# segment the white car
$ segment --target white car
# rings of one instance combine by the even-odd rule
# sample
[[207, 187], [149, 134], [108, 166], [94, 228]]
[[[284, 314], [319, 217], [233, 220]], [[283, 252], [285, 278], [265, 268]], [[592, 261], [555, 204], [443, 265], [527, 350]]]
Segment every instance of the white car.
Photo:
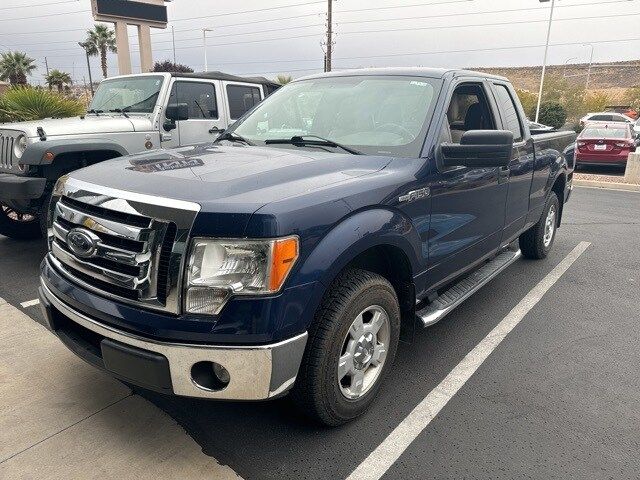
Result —
[[623, 114], [614, 112], [600, 112], [598, 113], [590, 113], [583, 117], [580, 121], [581, 127], [585, 127], [586, 123], [591, 123], [595, 122], [600, 123], [621, 123], [634, 124], [635, 120]]

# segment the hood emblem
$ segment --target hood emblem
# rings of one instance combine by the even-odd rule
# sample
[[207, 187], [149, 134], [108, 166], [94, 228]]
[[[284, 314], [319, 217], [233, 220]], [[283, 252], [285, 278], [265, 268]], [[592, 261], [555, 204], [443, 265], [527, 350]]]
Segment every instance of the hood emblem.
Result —
[[421, 189], [409, 192], [405, 195], [403, 195], [398, 198], [399, 202], [403, 203], [408, 202], [412, 202], [429, 197], [431, 193], [430, 188], [426, 187]]
[[100, 239], [101, 238], [88, 230], [81, 228], [74, 228], [67, 233], [66, 240], [67, 244], [70, 250], [77, 256], [81, 258], [89, 258], [95, 255]]

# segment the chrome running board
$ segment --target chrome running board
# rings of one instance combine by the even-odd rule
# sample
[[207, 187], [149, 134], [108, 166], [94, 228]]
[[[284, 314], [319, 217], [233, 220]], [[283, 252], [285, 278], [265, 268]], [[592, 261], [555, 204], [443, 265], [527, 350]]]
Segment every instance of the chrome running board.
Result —
[[521, 256], [520, 250], [505, 250], [479, 268], [475, 270], [452, 286], [440, 295], [433, 301], [420, 310], [415, 313], [425, 328], [438, 322], [482, 287], [489, 282]]

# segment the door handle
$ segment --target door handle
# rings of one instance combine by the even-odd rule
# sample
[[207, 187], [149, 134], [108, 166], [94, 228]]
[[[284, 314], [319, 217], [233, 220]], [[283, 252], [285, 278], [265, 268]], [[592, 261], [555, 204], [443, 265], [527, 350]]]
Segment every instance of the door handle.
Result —
[[499, 171], [498, 184], [502, 184], [507, 182], [510, 176], [510, 167], [508, 166], [504, 166], [499, 168]]
[[214, 134], [218, 133], [219, 134], [224, 132], [224, 129], [220, 129], [219, 127], [215, 126], [213, 126], [209, 131], [210, 134]]

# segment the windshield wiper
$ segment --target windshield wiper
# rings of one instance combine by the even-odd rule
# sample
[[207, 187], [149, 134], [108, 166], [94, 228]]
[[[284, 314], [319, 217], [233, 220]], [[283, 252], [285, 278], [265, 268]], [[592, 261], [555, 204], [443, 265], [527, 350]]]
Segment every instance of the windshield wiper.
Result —
[[126, 109], [114, 108], [116, 109], [110, 109], [109, 112], [120, 113], [126, 118], [129, 118], [129, 116], [126, 111], [128, 109], [124, 108]]
[[89, 114], [94, 114], [98, 115], [102, 113], [104, 113], [104, 111], [102, 110], [91, 109], [86, 112]]
[[233, 142], [240, 142], [250, 146], [255, 146], [255, 144], [241, 136], [232, 132], [224, 132], [219, 136], [215, 139], [213, 143], [217, 143], [221, 141], [225, 140]]
[[294, 136], [289, 139], [270, 139], [265, 141], [265, 145], [274, 144], [290, 144], [296, 146], [313, 146], [338, 148], [355, 155], [362, 155], [363, 153], [357, 150], [338, 143], [329, 139], [314, 135], [305, 135], [301, 136]]

